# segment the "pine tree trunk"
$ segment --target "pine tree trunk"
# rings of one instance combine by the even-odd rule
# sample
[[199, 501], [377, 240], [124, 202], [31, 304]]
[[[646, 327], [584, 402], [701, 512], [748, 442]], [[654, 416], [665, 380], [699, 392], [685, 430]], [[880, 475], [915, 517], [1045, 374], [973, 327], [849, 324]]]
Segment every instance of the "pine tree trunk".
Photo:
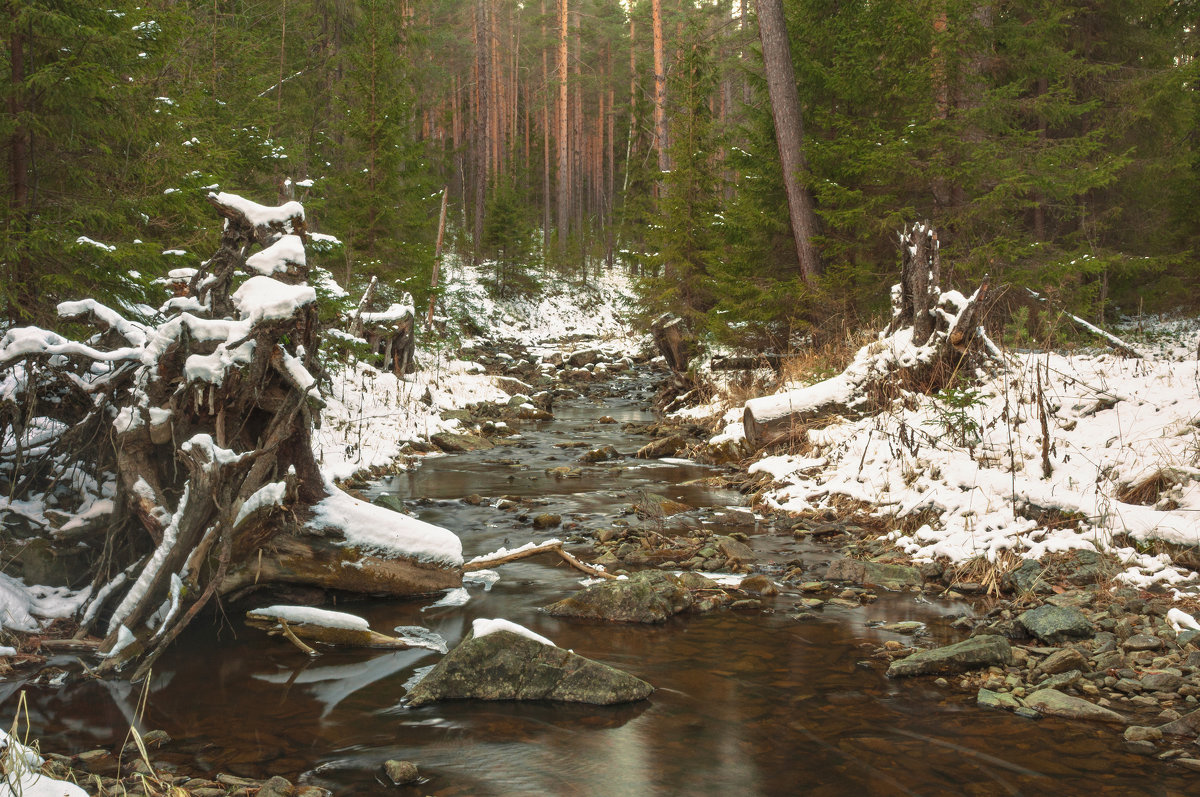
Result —
[[801, 114], [781, 0], [758, 0], [758, 16], [764, 63], [789, 209], [791, 225], [802, 277], [811, 286], [821, 271], [821, 264], [813, 241], [818, 227], [811, 196], [802, 179], [808, 171], [803, 152], [803, 131]]
[[557, 225], [558, 247], [560, 255], [564, 252], [569, 231], [571, 181], [569, 154], [568, 99], [568, 41], [569, 15], [568, 0], [559, 0], [559, 35], [558, 68], [559, 87], [558, 100], [557, 146], [558, 154], [557, 213]]
[[663, 50], [663, 36], [661, 0], [652, 0], [651, 7], [652, 21], [654, 80], [655, 84], [654, 95], [655, 147], [657, 152], [659, 171], [663, 174], [669, 170], [669, 161], [667, 149], [666, 86], [666, 77]]

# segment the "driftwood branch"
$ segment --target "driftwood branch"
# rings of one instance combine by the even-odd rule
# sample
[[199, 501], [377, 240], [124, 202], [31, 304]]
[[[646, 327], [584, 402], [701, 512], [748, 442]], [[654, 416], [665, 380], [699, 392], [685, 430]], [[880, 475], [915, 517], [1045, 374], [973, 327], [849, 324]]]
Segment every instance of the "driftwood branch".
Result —
[[616, 580], [617, 576], [583, 562], [568, 552], [564, 550], [562, 541], [552, 540], [533, 547], [511, 552], [498, 556], [481, 557], [466, 563], [462, 568], [463, 572], [471, 572], [481, 570], [548, 553], [555, 553], [568, 564], [578, 570], [594, 577]]

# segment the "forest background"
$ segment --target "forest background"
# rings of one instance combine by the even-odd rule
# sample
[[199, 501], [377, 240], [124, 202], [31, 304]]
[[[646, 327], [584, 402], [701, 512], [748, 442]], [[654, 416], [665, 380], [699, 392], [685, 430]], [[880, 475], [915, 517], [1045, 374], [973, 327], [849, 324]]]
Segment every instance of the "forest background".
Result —
[[898, 231], [909, 221], [930, 220], [941, 233], [943, 267], [952, 283], [1030, 286], [1089, 318], [1194, 304], [1200, 224], [1200, 105], [1196, 0], [913, 0], [784, 0], [791, 68], [802, 111], [800, 180], [815, 213], [815, 272], [802, 270], [793, 237], [755, 10], [744, 0], [151, 0], [8, 0], [2, 4], [5, 196], [0, 231], [0, 314], [14, 322], [50, 324], [58, 301], [90, 295], [128, 309], [160, 301], [153, 279], [212, 250], [219, 234], [203, 197], [216, 186], [264, 202], [300, 199], [312, 229], [340, 238], [315, 242], [320, 262], [354, 295], [375, 275], [385, 302], [410, 291], [420, 307], [428, 300], [442, 193], [448, 198], [448, 245], [463, 261], [485, 264], [496, 293], [532, 292], [549, 274], [584, 282], [605, 268], [630, 267], [642, 276], [646, 317], [670, 310], [722, 343], [783, 351], [811, 332], [851, 327], [885, 305], [897, 263]]

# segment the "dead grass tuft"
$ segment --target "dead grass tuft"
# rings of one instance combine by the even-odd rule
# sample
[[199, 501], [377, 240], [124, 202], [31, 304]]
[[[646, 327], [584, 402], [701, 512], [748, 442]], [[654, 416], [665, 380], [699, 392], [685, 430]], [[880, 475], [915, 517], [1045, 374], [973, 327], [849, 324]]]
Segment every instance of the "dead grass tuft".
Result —
[[[1178, 475], [1172, 468], [1160, 468], [1139, 481], [1129, 484], [1123, 485], [1117, 493], [1117, 500], [1123, 503], [1145, 506], [1153, 506], [1157, 505], [1165, 493], [1181, 483]], [[1166, 509], [1175, 509], [1177, 505], [1173, 507], [1162, 507]]]

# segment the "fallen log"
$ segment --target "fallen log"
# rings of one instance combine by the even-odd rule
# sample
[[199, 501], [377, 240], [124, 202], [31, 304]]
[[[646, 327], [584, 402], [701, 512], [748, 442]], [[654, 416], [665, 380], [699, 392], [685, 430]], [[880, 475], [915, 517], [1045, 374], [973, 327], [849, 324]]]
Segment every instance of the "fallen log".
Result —
[[569, 565], [586, 574], [605, 579], [615, 579], [619, 577], [602, 569], [586, 564], [565, 550], [561, 541], [554, 539], [538, 544], [531, 543], [511, 551], [503, 549], [495, 553], [477, 557], [465, 563], [462, 568], [462, 572], [473, 572], [548, 553], [555, 553]]
[[269, 635], [283, 635], [311, 656], [317, 652], [301, 641], [307, 640], [327, 645], [392, 649], [409, 648], [409, 644], [403, 640], [371, 630], [365, 620], [350, 614], [300, 606], [273, 606], [247, 611], [246, 616], [246, 625], [266, 631]]
[[905, 389], [930, 393], [939, 390], [968, 356], [991, 362], [997, 357], [979, 322], [980, 307], [988, 285], [986, 279], [970, 298], [954, 290], [941, 290], [937, 283], [941, 270], [937, 235], [927, 224], [915, 224], [901, 235], [901, 282], [892, 289], [893, 319], [879, 339], [860, 349], [852, 362], [842, 373], [816, 384], [798, 387], [747, 401], [743, 411], [743, 428], [747, 443], [753, 450], [796, 438], [804, 429], [831, 416], [852, 416], [882, 408]]

